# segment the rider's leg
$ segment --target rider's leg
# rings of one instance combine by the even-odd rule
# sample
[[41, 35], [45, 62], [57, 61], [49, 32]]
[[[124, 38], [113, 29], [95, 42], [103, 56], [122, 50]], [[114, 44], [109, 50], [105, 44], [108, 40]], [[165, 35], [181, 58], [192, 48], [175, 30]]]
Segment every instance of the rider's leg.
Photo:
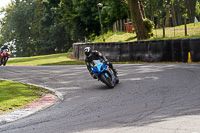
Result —
[[107, 62], [109, 66], [113, 71], [116, 75], [117, 74], [117, 70], [113, 68], [113, 66], [111, 62]]

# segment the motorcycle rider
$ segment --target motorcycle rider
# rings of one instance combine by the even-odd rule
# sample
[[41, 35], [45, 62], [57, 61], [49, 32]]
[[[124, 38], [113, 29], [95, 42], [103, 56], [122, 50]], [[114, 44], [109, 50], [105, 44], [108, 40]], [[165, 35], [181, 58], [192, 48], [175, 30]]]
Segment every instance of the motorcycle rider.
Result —
[[10, 51], [9, 47], [8, 49], [8, 45], [6, 42], [1, 48], [0, 51], [2, 54], [3, 50], [7, 49]]
[[116, 76], [117, 74], [117, 73], [116, 69], [114, 69], [112, 64], [113, 63], [109, 62], [108, 61], [104, 55], [98, 51], [96, 50], [91, 50], [91, 48], [89, 47], [85, 47], [84, 50], [86, 56], [85, 61], [87, 68], [91, 75], [94, 79], [97, 79], [96, 75], [92, 73], [92, 71], [91, 64], [93, 60], [100, 60], [105, 64], [109, 66], [109, 68], [111, 68]]
[[[9, 52], [11, 50], [8, 48], [8, 44], [6, 43], [0, 48], [0, 52], [2, 55], [3, 50], [8, 49]], [[2, 60], [0, 55], [0, 66], [2, 64]]]

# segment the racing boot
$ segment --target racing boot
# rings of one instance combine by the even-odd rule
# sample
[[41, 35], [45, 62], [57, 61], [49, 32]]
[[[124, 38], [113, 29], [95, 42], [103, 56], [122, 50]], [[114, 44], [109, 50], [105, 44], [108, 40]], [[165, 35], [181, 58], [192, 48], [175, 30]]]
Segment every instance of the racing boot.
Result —
[[116, 84], [120, 83], [119, 82], [119, 79], [117, 75], [117, 70], [115, 69], [113, 69], [114, 74], [116, 78]]
[[115, 75], [116, 77], [117, 75], [117, 70], [115, 69], [113, 69], [113, 71]]

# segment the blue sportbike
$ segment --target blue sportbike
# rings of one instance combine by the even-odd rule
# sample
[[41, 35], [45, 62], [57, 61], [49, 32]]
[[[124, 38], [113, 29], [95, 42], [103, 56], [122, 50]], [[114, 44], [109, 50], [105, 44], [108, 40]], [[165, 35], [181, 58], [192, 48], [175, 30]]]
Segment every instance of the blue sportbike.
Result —
[[115, 84], [118, 84], [119, 83], [119, 79], [117, 75], [114, 74], [113, 70], [109, 68], [106, 64], [104, 64], [99, 60], [93, 60], [91, 67], [92, 69], [92, 73], [95, 74], [98, 79], [99, 80], [104, 83], [110, 88], [114, 88]]

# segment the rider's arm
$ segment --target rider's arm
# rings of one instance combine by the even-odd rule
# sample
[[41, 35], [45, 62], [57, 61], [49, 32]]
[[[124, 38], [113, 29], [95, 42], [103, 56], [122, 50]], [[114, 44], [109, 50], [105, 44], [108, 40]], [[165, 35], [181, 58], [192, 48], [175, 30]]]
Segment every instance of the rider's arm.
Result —
[[91, 75], [92, 75], [92, 70], [91, 65], [86, 57], [85, 61], [87, 68]]
[[104, 61], [109, 61], [107, 59], [101, 52], [97, 51], [96, 50], [96, 54]]

